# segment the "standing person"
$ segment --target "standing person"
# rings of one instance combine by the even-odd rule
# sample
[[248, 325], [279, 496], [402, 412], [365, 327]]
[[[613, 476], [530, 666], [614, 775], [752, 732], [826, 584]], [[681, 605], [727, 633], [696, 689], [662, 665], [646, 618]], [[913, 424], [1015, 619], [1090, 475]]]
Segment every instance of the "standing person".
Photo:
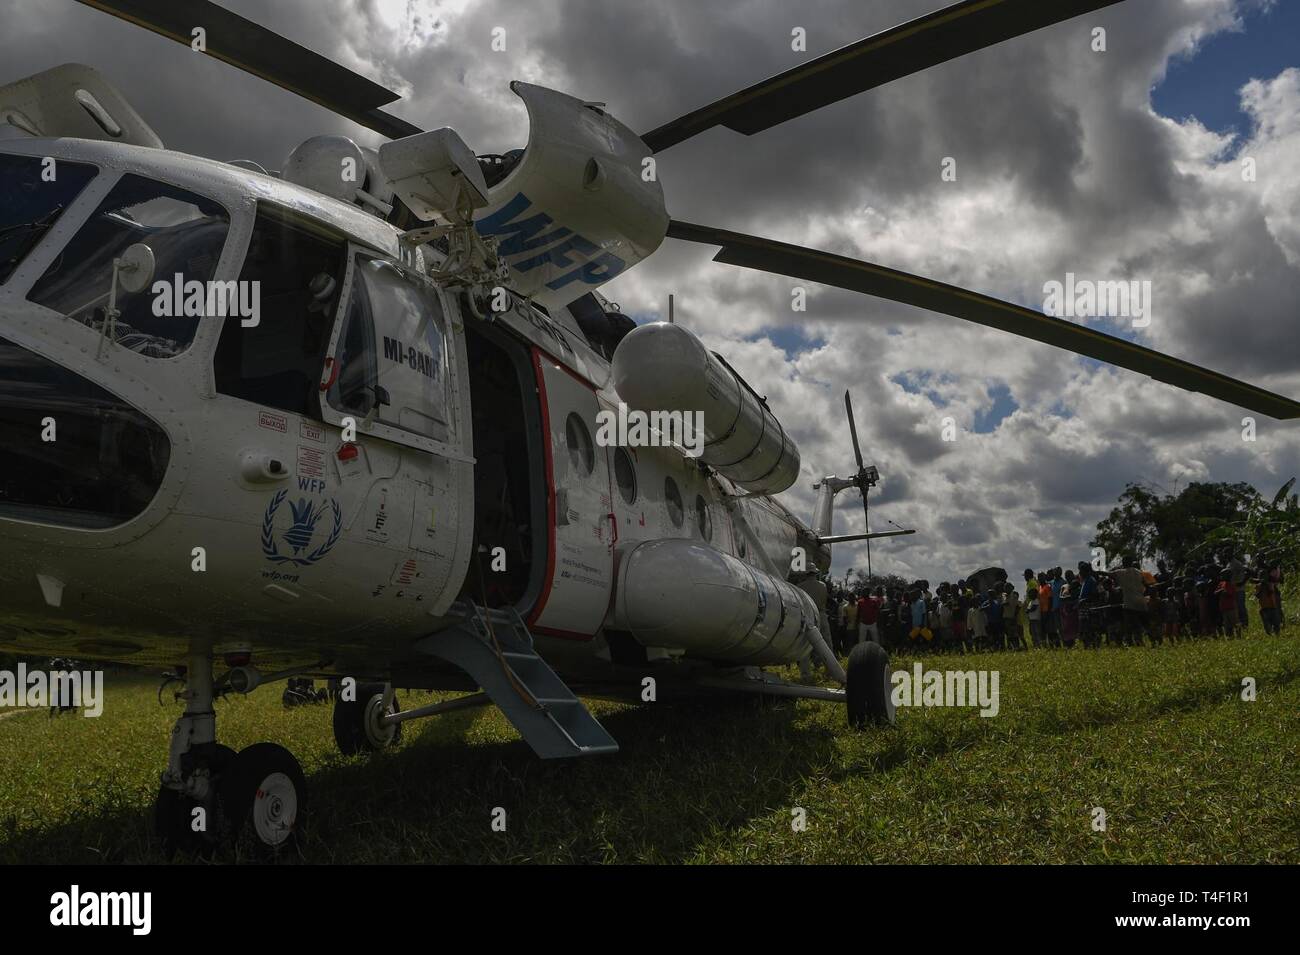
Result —
[[986, 645], [987, 635], [985, 614], [977, 600], [971, 599], [968, 604], [967, 618], [968, 644], [972, 649], [980, 649]]
[[1256, 595], [1259, 603], [1261, 620], [1266, 634], [1279, 634], [1281, 630], [1280, 602], [1280, 593], [1276, 584], [1272, 582], [1271, 577], [1266, 575], [1261, 577], [1256, 587]]
[[1079, 607], [1077, 593], [1080, 585], [1072, 580], [1063, 586], [1061, 592], [1062, 601], [1061, 616], [1061, 636], [1063, 647], [1072, 648], [1078, 638], [1079, 632]]
[[1149, 631], [1153, 645], [1157, 645], [1163, 642], [1164, 632], [1163, 624], [1165, 613], [1164, 602], [1163, 585], [1157, 584], [1148, 587], [1147, 595], [1148, 617], [1150, 624]]
[[1057, 638], [1058, 644], [1063, 643], [1063, 636], [1061, 616], [1062, 602], [1062, 591], [1065, 585], [1061, 567], [1057, 567], [1052, 570], [1049, 582], [1051, 589], [1051, 598], [1050, 607], [1053, 630]]
[[1052, 589], [1046, 572], [1039, 574], [1039, 588], [1038, 597], [1040, 606], [1041, 626], [1043, 631], [1045, 645], [1054, 647], [1059, 646], [1059, 633], [1054, 626], [1054, 621], [1051, 613]]
[[1032, 649], [1041, 649], [1044, 645], [1041, 627], [1041, 614], [1036, 585], [1032, 593], [1026, 595], [1025, 607]]
[[859, 638], [858, 623], [858, 600], [859, 594], [855, 592], [850, 592], [846, 595], [845, 604], [845, 624], [844, 628], [846, 644], [850, 647], [856, 643]]
[[1238, 636], [1237, 614], [1237, 591], [1231, 580], [1232, 575], [1230, 571], [1225, 570], [1221, 573], [1219, 582], [1215, 591], [1222, 627], [1227, 636], [1232, 637]]
[[1013, 584], [1007, 582], [1004, 586], [1003, 619], [1004, 637], [1009, 649], [1016, 650], [1023, 649], [1023, 631], [1020, 619], [1020, 602], [1018, 593]]
[[1268, 573], [1268, 578], [1271, 583], [1275, 585], [1278, 596], [1278, 612], [1280, 625], [1284, 627], [1287, 625], [1287, 621], [1285, 611], [1285, 606], [1282, 600], [1283, 586], [1283, 573], [1280, 564], [1274, 562]]
[[950, 598], [946, 594], [938, 600], [939, 641], [940, 645], [946, 652], [956, 650], [956, 641], [953, 623], [953, 613]]
[[908, 636], [915, 644], [922, 640], [927, 644], [931, 643], [933, 639], [933, 632], [928, 628], [926, 619], [927, 611], [927, 606], [922, 592], [918, 590], [911, 594], [911, 611], [912, 629]]
[[1141, 571], [1136, 565], [1136, 561], [1130, 558], [1126, 560], [1123, 568], [1112, 572], [1112, 577], [1118, 584], [1121, 592], [1122, 616], [1122, 632], [1126, 643], [1137, 645], [1142, 644], [1142, 637], [1148, 628], [1148, 608], [1145, 593], [1145, 584]]
[[965, 652], [969, 652], [969, 638], [967, 628], [967, 605], [963, 594], [958, 590], [949, 594], [949, 600], [951, 612], [953, 639], [955, 645], [959, 646]]
[[1184, 579], [1180, 619], [1181, 629], [1183, 633], [1193, 637], [1200, 637], [1204, 635], [1202, 627], [1199, 605], [1200, 600], [1194, 583], [1191, 578]]
[[1181, 610], [1182, 595], [1172, 582], [1165, 585], [1163, 616], [1164, 638], [1171, 643], [1176, 643], [1180, 635]]
[[870, 640], [879, 644], [881, 639], [878, 623], [880, 608], [883, 602], [883, 592], [882, 588], [877, 588], [876, 593], [871, 595], [864, 594], [858, 603], [859, 643]]
[[990, 649], [1005, 649], [1005, 640], [1003, 610], [1003, 604], [997, 591], [991, 589], [985, 593], [983, 606], [986, 616], [986, 629]]
[[836, 626], [835, 630], [836, 638], [839, 643], [837, 649], [843, 654], [849, 654], [849, 605], [850, 595], [840, 590], [840, 606], [836, 613]]
[[1237, 622], [1241, 629], [1243, 634], [1248, 625], [1247, 604], [1247, 582], [1249, 574], [1246, 564], [1242, 562], [1236, 554], [1232, 552], [1229, 556], [1226, 567], [1236, 593], [1236, 610]]

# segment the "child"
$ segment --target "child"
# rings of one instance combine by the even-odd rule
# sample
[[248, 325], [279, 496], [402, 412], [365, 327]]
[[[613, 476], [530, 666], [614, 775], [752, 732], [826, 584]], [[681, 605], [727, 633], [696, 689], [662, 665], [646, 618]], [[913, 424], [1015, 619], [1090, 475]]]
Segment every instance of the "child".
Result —
[[921, 638], [927, 645], [933, 641], [933, 633], [926, 625], [927, 606], [923, 594], [915, 590], [912, 595], [911, 609], [912, 627], [908, 637], [915, 643]]
[[973, 648], [984, 646], [987, 640], [986, 621], [985, 615], [979, 604], [972, 600], [969, 604], [967, 616], [968, 645]]
[[1032, 597], [1027, 597], [1025, 604], [1032, 649], [1041, 649], [1045, 644], [1043, 640], [1041, 628], [1041, 610], [1035, 587], [1035, 592]]
[[1016, 650], [1023, 648], [1023, 630], [1020, 618], [1020, 605], [1019, 596], [1014, 586], [1009, 582], [1004, 585], [1005, 598], [1003, 606], [1003, 622], [1005, 639], [1009, 649]]
[[1163, 620], [1165, 615], [1164, 605], [1163, 584], [1150, 589], [1147, 598], [1147, 612], [1150, 623], [1150, 632], [1153, 645], [1158, 645], [1162, 642], [1164, 634]]
[[1002, 601], [997, 591], [991, 590], [985, 593], [984, 606], [986, 617], [986, 629], [990, 649], [1005, 649], [1005, 636], [1003, 626], [1004, 621]]
[[1164, 638], [1172, 643], [1176, 642], [1180, 634], [1181, 606], [1181, 595], [1174, 591], [1166, 594], [1164, 602], [1163, 622]]
[[1224, 571], [1215, 590], [1222, 627], [1228, 637], [1238, 637], [1237, 596], [1236, 586], [1232, 583], [1230, 572]]
[[954, 650], [955, 646], [952, 609], [948, 600], [944, 599], [939, 601], [938, 608], [938, 619], [940, 643], [945, 652]]
[[964, 596], [959, 594], [950, 598], [950, 608], [954, 643], [965, 652], [970, 652], [969, 636], [967, 628], [967, 608]]
[[1039, 588], [1040, 625], [1043, 632], [1045, 646], [1059, 646], [1059, 633], [1054, 626], [1055, 622], [1051, 612], [1052, 594], [1052, 589], [1046, 573], [1039, 573]]

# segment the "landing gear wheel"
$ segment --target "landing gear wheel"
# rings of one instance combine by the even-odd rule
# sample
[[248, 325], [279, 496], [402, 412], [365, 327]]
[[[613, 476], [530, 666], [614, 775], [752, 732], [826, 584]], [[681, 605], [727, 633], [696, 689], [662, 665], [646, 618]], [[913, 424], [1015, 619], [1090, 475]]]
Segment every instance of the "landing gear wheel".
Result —
[[[201, 803], [187, 794], [165, 786], [161, 786], [154, 805], [154, 831], [159, 840], [164, 855], [169, 861], [179, 851], [201, 855], [208, 854], [215, 847], [221, 831], [218, 794], [221, 779], [227, 768], [236, 757], [235, 751], [229, 747], [214, 743], [209, 745], [204, 753], [195, 756], [198, 764], [206, 768], [211, 780], [210, 796]], [[195, 819], [194, 808], [204, 808], [205, 831], [195, 831]]]
[[221, 782], [220, 798], [223, 814], [237, 850], [244, 850], [262, 858], [274, 858], [293, 849], [305, 811], [307, 791], [305, 777], [298, 762], [289, 751], [273, 743], [257, 743], [239, 752], [227, 769]]
[[896, 718], [896, 709], [893, 702], [888, 654], [880, 645], [873, 642], [857, 644], [850, 652], [846, 669], [846, 700], [849, 725], [855, 728], [862, 728], [869, 724], [882, 725], [893, 725]]
[[[349, 702], [340, 697], [336, 698], [333, 713], [333, 727], [336, 744], [344, 755], [372, 752], [398, 745], [401, 739], [401, 723], [384, 726], [380, 721], [383, 711], [384, 684], [372, 683], [357, 685], [355, 700]], [[401, 710], [395, 693], [386, 713], [393, 714]]]

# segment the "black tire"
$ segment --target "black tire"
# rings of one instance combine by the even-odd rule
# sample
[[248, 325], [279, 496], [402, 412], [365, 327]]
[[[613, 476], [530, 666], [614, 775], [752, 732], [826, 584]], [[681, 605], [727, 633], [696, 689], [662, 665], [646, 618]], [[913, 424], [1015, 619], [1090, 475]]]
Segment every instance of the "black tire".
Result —
[[[154, 830], [165, 858], [171, 860], [178, 851], [204, 856], [211, 853], [220, 838], [223, 828], [218, 794], [224, 773], [236, 757], [235, 751], [229, 747], [214, 743], [198, 758], [207, 768], [212, 780], [211, 796], [202, 804], [187, 795], [165, 786], [161, 786], [154, 805]], [[206, 832], [195, 832], [193, 810], [200, 805], [204, 808], [207, 816]]]
[[307, 807], [307, 789], [305, 777], [297, 760], [289, 751], [276, 744], [264, 742], [252, 745], [239, 752], [226, 770], [220, 785], [220, 799], [223, 817], [229, 837], [238, 853], [245, 852], [259, 859], [273, 859], [289, 854], [295, 849]]
[[892, 725], [895, 721], [896, 713], [892, 698], [892, 690], [888, 655], [880, 645], [872, 641], [856, 645], [850, 652], [846, 669], [846, 700], [849, 725], [855, 728], [863, 728], [870, 724], [879, 725]]
[[[341, 693], [335, 700], [333, 712], [333, 727], [335, 740], [340, 752], [346, 755], [354, 755], [397, 746], [401, 740], [401, 724], [396, 724], [388, 731], [381, 731], [374, 722], [378, 710], [382, 705], [383, 683], [358, 684], [354, 701], [345, 701]], [[394, 713], [401, 710], [396, 693], [387, 712]]]

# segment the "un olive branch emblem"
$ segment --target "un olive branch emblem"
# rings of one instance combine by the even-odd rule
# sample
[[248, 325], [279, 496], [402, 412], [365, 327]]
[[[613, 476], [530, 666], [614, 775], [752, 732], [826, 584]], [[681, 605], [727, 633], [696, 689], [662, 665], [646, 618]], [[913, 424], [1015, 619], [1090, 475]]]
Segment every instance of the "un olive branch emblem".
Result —
[[[305, 498], [288, 502], [293, 521], [288, 530], [279, 535], [280, 539], [290, 547], [292, 554], [281, 553], [274, 526], [276, 513], [287, 497], [287, 489], [280, 489], [272, 498], [265, 513], [261, 530], [261, 548], [266, 559], [278, 563], [289, 563], [299, 566], [310, 566], [326, 556], [338, 541], [342, 527], [342, 512], [337, 500], [331, 499], [328, 505]], [[316, 533], [317, 526], [328, 508], [332, 513], [332, 527], [324, 542], [312, 550], [307, 551]]]

